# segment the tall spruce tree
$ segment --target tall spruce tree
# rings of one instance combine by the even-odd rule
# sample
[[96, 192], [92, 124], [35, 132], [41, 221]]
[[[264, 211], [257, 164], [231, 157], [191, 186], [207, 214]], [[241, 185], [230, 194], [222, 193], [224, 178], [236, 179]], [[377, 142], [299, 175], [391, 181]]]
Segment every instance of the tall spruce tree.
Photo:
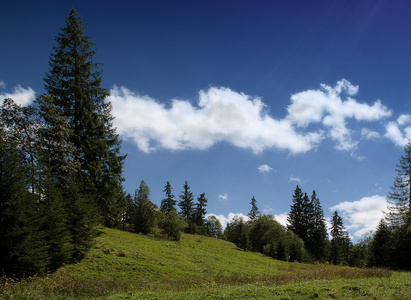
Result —
[[301, 237], [302, 233], [306, 230], [303, 226], [304, 212], [303, 201], [304, 195], [302, 191], [299, 187], [298, 184], [292, 196], [292, 205], [291, 205], [289, 214], [287, 218], [287, 219], [289, 223], [288, 228], [291, 230], [300, 237]]
[[351, 242], [348, 233], [345, 229], [342, 218], [337, 211], [335, 211], [332, 218], [331, 223], [331, 246], [330, 261], [334, 264], [348, 264], [348, 259], [349, 251], [351, 246]]
[[322, 261], [327, 259], [328, 237], [327, 229], [325, 219], [321, 205], [316, 193], [314, 189], [311, 198], [311, 203], [313, 216], [309, 220], [310, 226], [310, 230], [309, 243], [306, 245], [307, 249], [315, 260]]
[[251, 205], [251, 209], [249, 213], [248, 212], [248, 217], [249, 217], [251, 221], [255, 221], [260, 214], [259, 210], [257, 206], [257, 202], [254, 196], [253, 196], [250, 203]]
[[166, 214], [176, 210], [175, 206], [177, 202], [174, 198], [175, 197], [172, 193], [172, 187], [169, 181], [168, 180], [164, 188], [163, 192], [165, 192], [166, 198], [161, 201], [161, 203], [160, 210], [166, 213]]
[[125, 157], [120, 155], [120, 146], [121, 142], [112, 125], [111, 105], [106, 98], [109, 94], [107, 89], [101, 87], [102, 82], [100, 64], [92, 62], [93, 57], [96, 52], [90, 38], [84, 34], [84, 26], [77, 12], [73, 8], [66, 20], [66, 25], [56, 37], [57, 44], [54, 48], [54, 52], [50, 56], [50, 69], [45, 78], [45, 90], [50, 97], [51, 105], [57, 108], [68, 121], [71, 131], [68, 140], [74, 147], [73, 157], [79, 164], [79, 175], [76, 180], [79, 187], [80, 197], [95, 202], [98, 212], [106, 225], [113, 226], [119, 222], [124, 209], [124, 195], [122, 187], [122, 170]]
[[205, 196], [205, 193], [203, 193], [197, 198], [197, 202], [195, 210], [195, 222], [197, 226], [202, 226], [204, 223], [204, 219], [207, 212], [206, 208], [208, 200]]
[[309, 198], [307, 194], [302, 192], [298, 185], [297, 186], [292, 197], [292, 203], [289, 214], [287, 218], [289, 224], [288, 228], [291, 230], [306, 243], [308, 242], [309, 238], [309, 229], [310, 231], [309, 221], [312, 216], [312, 206]]
[[404, 147], [404, 153], [401, 157], [397, 166], [396, 170], [397, 176], [396, 174], [395, 180], [388, 195], [388, 201], [389, 205], [388, 207], [389, 211], [386, 215], [386, 218], [390, 225], [394, 227], [398, 227], [410, 222], [411, 188], [411, 144], [409, 140], [408, 142]]
[[193, 215], [194, 209], [194, 197], [192, 192], [191, 191], [187, 181], [185, 181], [185, 182], [182, 193], [179, 197], [180, 197], [180, 200], [178, 204], [180, 208], [180, 215], [187, 221], [192, 221], [193, 219], [194, 213]]

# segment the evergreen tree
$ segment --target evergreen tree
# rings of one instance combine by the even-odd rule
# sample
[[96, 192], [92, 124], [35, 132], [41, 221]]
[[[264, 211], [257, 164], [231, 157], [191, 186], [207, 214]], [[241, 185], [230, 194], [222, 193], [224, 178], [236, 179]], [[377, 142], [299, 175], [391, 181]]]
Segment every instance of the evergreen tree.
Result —
[[195, 222], [197, 226], [203, 226], [206, 213], [207, 213], [206, 208], [208, 200], [205, 196], [205, 193], [203, 193], [197, 198], [197, 202], [195, 210]]
[[46, 243], [47, 253], [50, 259], [49, 264], [49, 269], [54, 270], [65, 264], [70, 262], [73, 254], [73, 248], [70, 231], [68, 225], [68, 218], [61, 193], [54, 182], [49, 178], [45, 178], [46, 182], [42, 183], [42, 200], [39, 204], [40, 222], [40, 226], [38, 234], [42, 235]]
[[306, 245], [307, 249], [312, 256], [315, 260], [322, 261], [327, 259], [328, 237], [327, 229], [325, 219], [321, 205], [316, 193], [314, 189], [311, 197], [312, 217], [309, 218], [309, 223], [310, 231], [309, 241]]
[[180, 208], [180, 215], [187, 221], [192, 221], [193, 219], [193, 212], [194, 204], [193, 202], [194, 198], [193, 194], [190, 190], [190, 188], [187, 181], [185, 181], [185, 182], [182, 193], [179, 197], [181, 199], [178, 204]]
[[166, 195], [166, 198], [161, 201], [161, 203], [160, 210], [166, 213], [173, 212], [171, 211], [176, 211], [175, 204], [176, 206], [176, 199], [175, 201], [174, 196], [172, 193], [172, 187], [169, 181], [168, 180], [163, 191]]
[[136, 190], [135, 197], [135, 205], [134, 228], [134, 232], [139, 233], [147, 234], [151, 231], [154, 226], [155, 221], [156, 217], [157, 206], [149, 200], [150, 190], [144, 181], [141, 181], [140, 186], [138, 190]]
[[85, 255], [94, 244], [94, 239], [97, 235], [97, 230], [96, 228], [98, 220], [96, 217], [96, 213], [97, 209], [96, 204], [93, 200], [95, 199], [91, 191], [83, 192], [87, 190], [82, 181], [76, 176], [68, 182], [68, 187], [61, 196], [66, 199], [65, 204], [65, 210], [67, 214], [67, 224], [71, 237], [73, 249], [72, 262], [77, 262], [84, 258]]
[[288, 227], [291, 230], [306, 243], [310, 242], [309, 241], [309, 232], [310, 228], [309, 224], [310, 220], [313, 216], [313, 209], [309, 198], [307, 194], [302, 192], [298, 185], [297, 185], [292, 198], [292, 203], [289, 215], [288, 215], [287, 219], [290, 224]]
[[393, 243], [393, 232], [384, 219], [382, 219], [379, 224], [372, 240], [370, 244], [370, 258], [369, 265], [375, 267], [392, 267]]
[[391, 245], [392, 247], [392, 257], [393, 267], [397, 269], [407, 270], [411, 270], [411, 258], [410, 254], [411, 244], [411, 222], [409, 218], [405, 218], [405, 223], [398, 227], [394, 228], [393, 233]]
[[120, 155], [120, 146], [121, 142], [112, 125], [111, 104], [107, 101], [108, 91], [100, 86], [102, 82], [100, 65], [92, 61], [95, 52], [94, 45], [88, 36], [84, 35], [84, 26], [78, 14], [72, 9], [69, 16], [66, 20], [66, 25], [56, 37], [57, 44], [54, 48], [54, 52], [50, 56], [50, 69], [45, 78], [45, 89], [50, 98], [50, 104], [58, 110], [59, 114], [66, 118], [70, 127], [69, 141], [74, 147], [73, 157], [75, 161], [79, 163], [79, 175], [76, 181], [81, 181], [80, 198], [96, 202], [99, 213], [103, 218], [106, 225], [112, 226], [119, 222], [118, 218], [124, 210], [124, 194], [122, 190], [122, 168], [125, 157]]
[[260, 213], [257, 206], [257, 202], [254, 196], [253, 196], [250, 203], [251, 205], [251, 209], [249, 213], [248, 212], [248, 216], [252, 222], [253, 221], [256, 220]]
[[123, 215], [122, 220], [122, 228], [123, 230], [127, 230], [129, 229], [129, 225], [133, 223], [135, 214], [135, 209], [134, 200], [132, 196], [128, 193], [125, 198], [126, 204], [126, 209]]
[[42, 95], [36, 99], [36, 103], [39, 109], [39, 116], [41, 119], [42, 125], [39, 129], [38, 136], [39, 162], [42, 168], [47, 172], [46, 176], [57, 184], [59, 189], [65, 189], [73, 176], [79, 169], [79, 162], [75, 161], [72, 154], [76, 152], [76, 150], [73, 144], [69, 142], [72, 129], [68, 123], [68, 118], [63, 115], [63, 111], [56, 106], [53, 100], [53, 97], [46, 95]]
[[394, 183], [391, 187], [391, 191], [388, 195], [389, 211], [386, 218], [390, 225], [396, 227], [404, 225], [409, 217], [410, 213], [411, 197], [411, 144], [409, 140], [408, 142], [404, 147], [404, 155], [402, 155], [396, 169], [396, 175]]
[[37, 196], [27, 190], [30, 184], [26, 175], [28, 169], [26, 168], [24, 155], [22, 151], [18, 149], [18, 144], [3, 127], [4, 123], [4, 119], [0, 117], [0, 209], [0, 269], [5, 274], [17, 276], [30, 275], [38, 273], [43, 273], [49, 263], [49, 258], [46, 251], [46, 246], [42, 237], [38, 232]]
[[331, 223], [331, 248], [330, 261], [334, 264], [348, 264], [348, 258], [349, 250], [351, 246], [351, 242], [348, 233], [345, 229], [341, 216], [339, 216], [337, 211], [335, 211], [332, 218]]

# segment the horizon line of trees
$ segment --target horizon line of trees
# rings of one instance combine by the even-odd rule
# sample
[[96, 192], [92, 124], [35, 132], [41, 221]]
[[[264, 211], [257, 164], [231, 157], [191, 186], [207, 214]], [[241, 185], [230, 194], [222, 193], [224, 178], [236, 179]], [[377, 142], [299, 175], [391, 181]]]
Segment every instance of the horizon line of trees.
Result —
[[242, 249], [261, 252], [280, 260], [307, 262], [328, 262], [338, 265], [347, 265], [357, 267], [380, 267], [407, 270], [411, 270], [411, 257], [409, 253], [411, 246], [411, 142], [408, 141], [397, 165], [395, 179], [388, 196], [389, 210], [379, 224], [374, 233], [370, 233], [362, 238], [357, 244], [353, 245], [346, 229], [343, 224], [342, 218], [335, 210], [331, 219], [330, 237], [329, 239], [322, 208], [315, 190], [310, 197], [297, 186], [292, 196], [292, 203], [287, 219], [289, 224], [286, 228], [277, 222], [273, 216], [260, 214], [255, 197], [250, 201], [251, 206], [248, 222], [237, 216], [228, 224], [224, 234], [226, 238]]
[[[182, 232], [187, 233], [205, 235], [218, 238], [222, 237], [222, 228], [221, 224], [216, 217], [211, 215], [206, 217], [207, 211], [206, 209], [208, 200], [205, 196], [205, 193], [201, 193], [197, 198], [197, 202], [195, 204], [193, 194], [186, 180], [182, 192], [179, 196], [180, 201], [176, 200], [172, 192], [172, 187], [169, 180], [164, 187], [165, 198], [161, 200], [160, 208], [150, 200], [150, 189], [142, 179], [139, 187], [135, 192], [134, 199], [129, 195], [128, 197], [126, 213], [124, 217], [122, 229], [131, 231], [136, 233], [161, 235], [174, 240], [180, 240]], [[180, 208], [178, 212], [176, 205]]]

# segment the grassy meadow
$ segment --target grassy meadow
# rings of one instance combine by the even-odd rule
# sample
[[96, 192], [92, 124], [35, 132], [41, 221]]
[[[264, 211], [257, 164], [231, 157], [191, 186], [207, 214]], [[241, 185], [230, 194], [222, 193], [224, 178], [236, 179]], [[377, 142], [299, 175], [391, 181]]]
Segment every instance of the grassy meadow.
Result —
[[1, 280], [0, 299], [411, 299], [411, 273], [390, 271], [381, 269], [361, 269], [320, 264], [305, 264], [277, 261], [258, 253], [244, 252], [231, 243], [203, 236], [185, 235], [177, 242], [104, 228], [96, 241], [95, 246], [80, 263], [62, 267], [56, 272], [45, 277], [36, 277], [17, 282], [5, 277]]

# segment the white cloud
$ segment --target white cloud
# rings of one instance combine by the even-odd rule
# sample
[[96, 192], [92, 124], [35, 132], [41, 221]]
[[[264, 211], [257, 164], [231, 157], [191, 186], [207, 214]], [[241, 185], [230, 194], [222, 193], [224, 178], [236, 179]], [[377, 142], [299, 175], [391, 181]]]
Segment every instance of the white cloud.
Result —
[[284, 213], [278, 215], [274, 215], [276, 221], [283, 225], [284, 226], [290, 225], [289, 224], [289, 223], [287, 219], [288, 215], [285, 211]]
[[[31, 104], [35, 99], [35, 94], [34, 90], [29, 87], [26, 89], [18, 85], [13, 88], [13, 92], [11, 93], [0, 93], [0, 102], [2, 103], [4, 99], [9, 98], [13, 99], [15, 103], [24, 106]], [[0, 87], [5, 88], [5, 84], [2, 80], [0, 83]]]
[[363, 128], [361, 132], [362, 137], [366, 139], [374, 139], [380, 137], [380, 134], [377, 132], [371, 130], [367, 128]]
[[289, 180], [289, 184], [291, 182], [296, 182], [302, 184], [303, 182], [301, 178], [300, 177], [296, 177], [290, 176]]
[[[351, 151], [356, 148], [358, 142], [353, 138], [355, 131], [348, 126], [348, 120], [374, 122], [390, 116], [392, 112], [378, 100], [372, 104], [362, 103], [353, 98], [358, 92], [358, 87], [343, 79], [337, 82], [334, 87], [322, 84], [320, 89], [305, 91], [291, 95], [291, 103], [287, 108], [285, 118], [275, 119], [268, 114], [268, 108], [259, 97], [254, 97], [225, 88], [212, 87], [207, 90], [200, 91], [196, 106], [187, 100], [173, 99], [168, 107], [147, 96], [141, 96], [124, 87], [113, 86], [109, 99], [113, 105], [113, 114], [116, 118], [114, 124], [123, 138], [133, 140], [142, 151], [148, 153], [161, 148], [170, 150], [207, 149], [217, 143], [226, 142], [240, 148], [250, 149], [256, 154], [268, 149], [277, 149], [289, 151], [294, 154], [303, 153], [316, 148], [324, 138], [328, 137], [336, 142], [335, 148], [339, 150]], [[364, 138], [377, 137], [377, 132], [364, 129], [361, 133]], [[408, 118], [404, 115], [399, 118], [404, 123]]]
[[392, 141], [398, 146], [402, 147], [407, 143], [409, 138], [411, 138], [411, 127], [406, 128], [404, 129], [405, 137], [401, 130], [396, 122], [389, 122], [386, 126], [386, 130], [385, 137], [386, 137]]
[[387, 211], [387, 202], [385, 196], [375, 195], [370, 197], [364, 197], [358, 201], [350, 202], [343, 202], [330, 208], [331, 212], [337, 210], [342, 217], [347, 230], [354, 231], [354, 237], [360, 237], [370, 231], [374, 231], [378, 225], [379, 221], [384, 217], [383, 211]]
[[198, 107], [193, 106], [190, 102], [176, 99], [172, 100], [170, 108], [166, 108], [164, 104], [159, 103], [147, 96], [140, 96], [123, 87], [114, 87], [109, 98], [113, 105], [113, 113], [115, 117], [115, 126], [123, 137], [133, 139], [139, 148], [145, 152], [150, 152], [160, 148], [175, 150], [194, 149], [206, 149], [219, 142], [224, 141], [241, 148], [247, 148], [256, 153], [272, 148], [287, 150], [293, 153], [305, 152], [315, 147], [322, 140], [321, 131], [311, 132], [303, 134], [296, 132], [288, 119], [276, 120], [265, 113], [266, 108], [259, 97], [253, 97], [224, 88], [211, 88], [206, 91], [200, 91], [199, 96]]
[[328, 136], [337, 142], [336, 150], [351, 150], [355, 148], [358, 142], [352, 140], [352, 131], [347, 128], [346, 120], [351, 118], [357, 121], [376, 121], [391, 115], [391, 111], [378, 100], [372, 105], [365, 103], [360, 103], [352, 97], [356, 95], [358, 91], [358, 86], [353, 86], [349, 81], [342, 79], [333, 87], [323, 84], [321, 86], [322, 90], [310, 90], [298, 93], [291, 96], [292, 103], [287, 108], [288, 114], [287, 118], [294, 124], [300, 127], [306, 127], [312, 123], [322, 123], [328, 131]]
[[407, 114], [403, 114], [397, 119], [397, 123], [402, 126], [403, 125], [407, 124], [411, 122], [411, 115]]
[[229, 194], [225, 193], [220, 195], [217, 197], [223, 200], [228, 200], [228, 195]]
[[0, 81], [0, 88], [5, 89], [6, 87], [6, 85], [4, 81]]
[[261, 164], [263, 165], [259, 165], [257, 168], [260, 173], [267, 173], [273, 170], [271, 166], [270, 168], [270, 166], [266, 164]]
[[206, 215], [206, 217], [211, 216], [211, 215], [216, 217], [219, 221], [224, 229], [225, 227], [226, 229], [227, 224], [232, 221], [232, 219], [236, 216], [243, 218], [244, 221], [248, 221], [248, 216], [245, 215], [241, 213], [236, 213], [238, 214], [233, 213], [229, 213], [227, 217], [223, 215], [209, 214]]

